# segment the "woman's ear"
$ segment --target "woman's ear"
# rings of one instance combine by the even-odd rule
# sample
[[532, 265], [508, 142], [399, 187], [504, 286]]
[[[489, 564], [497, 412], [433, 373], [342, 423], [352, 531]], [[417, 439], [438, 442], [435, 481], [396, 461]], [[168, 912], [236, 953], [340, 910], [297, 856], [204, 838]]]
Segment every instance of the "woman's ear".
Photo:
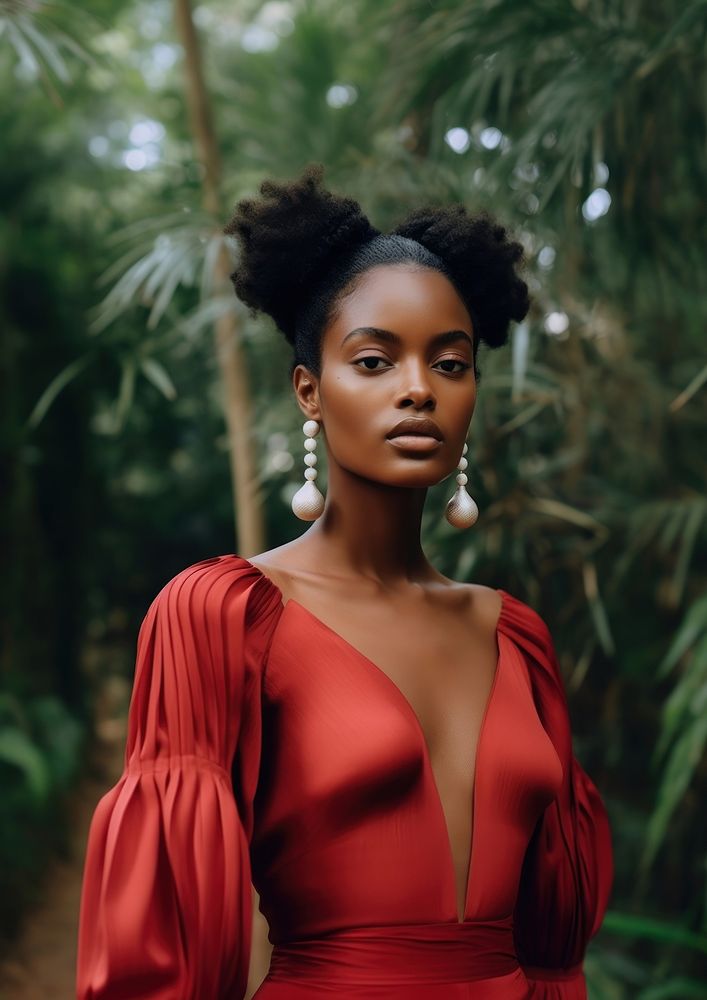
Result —
[[296, 366], [292, 376], [293, 386], [298, 404], [306, 419], [313, 419], [321, 422], [321, 414], [319, 396], [319, 386], [318, 381], [306, 367], [300, 364]]

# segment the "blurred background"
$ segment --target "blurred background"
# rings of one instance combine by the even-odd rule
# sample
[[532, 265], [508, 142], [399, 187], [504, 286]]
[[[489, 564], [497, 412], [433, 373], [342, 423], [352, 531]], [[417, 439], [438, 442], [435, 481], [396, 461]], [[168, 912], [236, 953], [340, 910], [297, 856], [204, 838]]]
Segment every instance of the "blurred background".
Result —
[[[254, 194], [263, 177], [291, 178], [310, 161], [324, 162], [326, 186], [359, 199], [376, 226], [385, 230], [419, 204], [456, 202], [493, 211], [526, 246], [533, 307], [504, 348], [480, 353], [481, 383], [470, 436], [470, 487], [482, 514], [473, 531], [457, 533], [439, 518], [450, 484], [431, 489], [424, 529], [425, 551], [444, 574], [509, 590], [538, 609], [550, 626], [566, 681], [577, 755], [605, 798], [613, 826], [617, 871], [610, 911], [585, 960], [592, 1000], [670, 1000], [707, 996], [707, 479], [706, 223], [707, 5], [704, 0], [347, 0], [252, 3], [245, 0], [95, 0], [88, 4], [0, 0], [0, 559], [0, 995], [11, 1000], [72, 996], [83, 849], [91, 812], [120, 772], [138, 629], [151, 599], [171, 576], [194, 561], [235, 550], [246, 557], [289, 540], [305, 529], [289, 507], [300, 481], [301, 419], [287, 374], [290, 349], [269, 320], [251, 318], [235, 299], [227, 277], [233, 254], [220, 232], [237, 199]], [[249, 997], [267, 970], [269, 945], [257, 908]]]

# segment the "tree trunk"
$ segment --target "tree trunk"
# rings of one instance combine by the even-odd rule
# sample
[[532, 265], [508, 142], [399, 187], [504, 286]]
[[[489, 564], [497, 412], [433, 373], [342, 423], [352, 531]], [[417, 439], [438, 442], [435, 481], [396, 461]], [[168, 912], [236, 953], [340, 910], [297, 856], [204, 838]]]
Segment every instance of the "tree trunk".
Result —
[[[234, 501], [234, 518], [236, 538], [235, 551], [246, 558], [261, 551], [264, 546], [264, 520], [251, 431], [253, 424], [251, 399], [244, 352], [235, 307], [233, 312], [218, 319], [214, 329], [216, 349], [224, 396], [224, 409], [229, 442], [229, 451]], [[204, 208], [214, 218], [219, 234], [221, 169], [221, 161], [215, 134], [210, 100], [205, 86], [199, 42], [192, 16], [190, 0], [173, 0], [177, 31], [184, 50], [186, 93], [191, 129], [199, 159], [204, 169], [202, 187]], [[229, 285], [230, 258], [224, 241], [215, 266], [214, 289], [217, 294]]]

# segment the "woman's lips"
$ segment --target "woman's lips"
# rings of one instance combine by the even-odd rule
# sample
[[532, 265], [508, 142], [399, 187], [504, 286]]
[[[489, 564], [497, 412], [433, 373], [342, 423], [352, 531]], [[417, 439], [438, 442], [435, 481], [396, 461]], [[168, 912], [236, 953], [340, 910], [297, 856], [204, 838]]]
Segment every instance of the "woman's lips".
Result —
[[427, 435], [415, 434], [401, 434], [386, 438], [390, 443], [402, 450], [420, 452], [430, 452], [435, 450], [441, 446], [442, 442], [435, 438]]

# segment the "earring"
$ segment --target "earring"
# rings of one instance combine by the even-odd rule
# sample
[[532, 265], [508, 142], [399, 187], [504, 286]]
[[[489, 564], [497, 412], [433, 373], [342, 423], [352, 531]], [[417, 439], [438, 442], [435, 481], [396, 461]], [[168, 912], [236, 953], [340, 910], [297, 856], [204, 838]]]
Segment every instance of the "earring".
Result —
[[451, 525], [460, 529], [470, 527], [476, 522], [479, 512], [477, 504], [464, 488], [468, 478], [464, 470], [468, 467], [468, 462], [465, 456], [468, 450], [468, 446], [465, 442], [463, 452], [458, 465], [459, 472], [456, 477], [457, 489], [446, 505], [445, 516], [447, 520]]
[[314, 481], [317, 477], [316, 436], [321, 428], [316, 420], [306, 420], [302, 426], [305, 437], [304, 445], [306, 452], [304, 459], [306, 467], [304, 473], [306, 482], [294, 495], [291, 502], [292, 510], [298, 518], [307, 521], [314, 521], [323, 513], [325, 499], [317, 487]]

